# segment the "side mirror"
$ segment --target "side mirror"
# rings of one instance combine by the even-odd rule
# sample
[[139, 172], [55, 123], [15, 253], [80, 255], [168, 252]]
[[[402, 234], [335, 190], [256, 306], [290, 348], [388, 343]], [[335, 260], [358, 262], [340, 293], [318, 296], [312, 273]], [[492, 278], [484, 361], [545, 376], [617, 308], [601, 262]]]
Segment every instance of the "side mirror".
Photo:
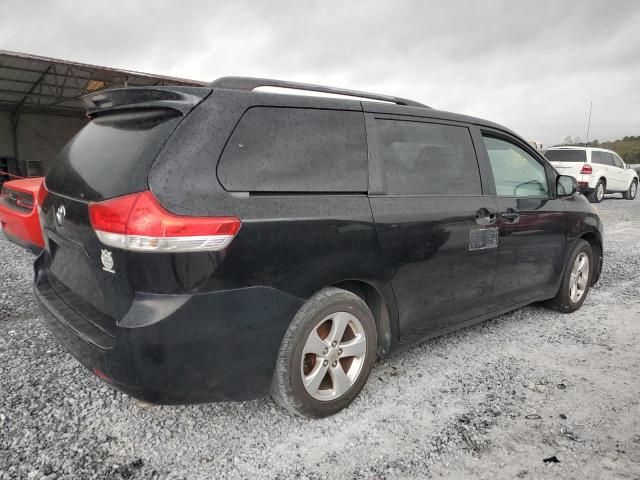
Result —
[[578, 191], [578, 184], [576, 178], [569, 176], [565, 175], [561, 175], [557, 177], [556, 185], [557, 189], [557, 193], [559, 197], [565, 197], [570, 196]]

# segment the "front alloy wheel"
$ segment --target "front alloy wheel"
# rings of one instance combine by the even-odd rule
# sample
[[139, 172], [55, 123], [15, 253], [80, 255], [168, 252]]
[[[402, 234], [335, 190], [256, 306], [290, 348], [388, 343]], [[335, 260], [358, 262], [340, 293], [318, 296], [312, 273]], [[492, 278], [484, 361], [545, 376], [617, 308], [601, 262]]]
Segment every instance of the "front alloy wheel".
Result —
[[628, 200], [632, 200], [635, 199], [637, 192], [637, 186], [638, 188], [637, 180], [634, 179], [631, 183], [630, 187], [627, 191], [623, 193], [623, 198]]
[[574, 262], [570, 276], [570, 280], [569, 284], [570, 288], [569, 293], [571, 301], [575, 303], [578, 303], [585, 293], [588, 285], [590, 270], [590, 264], [588, 256], [585, 252], [581, 252], [576, 258]]
[[594, 253], [591, 246], [587, 241], [580, 239], [576, 243], [567, 261], [561, 281], [559, 289], [555, 297], [546, 302], [550, 307], [564, 313], [570, 313], [575, 311], [580, 308], [586, 297], [590, 287], [592, 275], [592, 269], [594, 265], [593, 258]]

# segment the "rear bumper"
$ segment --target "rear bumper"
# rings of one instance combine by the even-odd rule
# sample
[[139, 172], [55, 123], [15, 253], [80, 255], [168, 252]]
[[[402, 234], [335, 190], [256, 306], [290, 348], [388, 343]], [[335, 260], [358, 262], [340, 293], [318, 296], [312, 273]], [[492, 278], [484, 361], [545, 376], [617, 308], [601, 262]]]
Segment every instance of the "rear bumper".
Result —
[[44, 245], [42, 231], [37, 211], [35, 208], [29, 213], [23, 213], [13, 210], [0, 202], [0, 221], [3, 232], [10, 241], [30, 250], [36, 252], [41, 251]]
[[583, 193], [591, 193], [595, 187], [595, 183], [592, 175], [586, 175], [580, 174], [575, 176], [578, 183], [578, 189]]
[[9, 233], [3, 229], [3, 233], [8, 240], [17, 245], [24, 248], [29, 251], [35, 255], [39, 255], [44, 247], [37, 245], [33, 244], [21, 238], [19, 238]]
[[79, 313], [76, 305], [70, 306], [67, 299], [52, 288], [45, 270], [39, 270], [37, 260], [35, 294], [39, 301], [43, 318], [49, 329], [63, 346], [85, 366], [123, 392], [152, 403], [173, 404], [252, 399], [267, 395], [282, 338], [292, 318], [303, 303], [301, 299], [271, 288], [255, 287], [190, 295], [162, 295], [137, 293], [127, 316], [105, 329], [104, 318], [89, 318], [86, 311]]

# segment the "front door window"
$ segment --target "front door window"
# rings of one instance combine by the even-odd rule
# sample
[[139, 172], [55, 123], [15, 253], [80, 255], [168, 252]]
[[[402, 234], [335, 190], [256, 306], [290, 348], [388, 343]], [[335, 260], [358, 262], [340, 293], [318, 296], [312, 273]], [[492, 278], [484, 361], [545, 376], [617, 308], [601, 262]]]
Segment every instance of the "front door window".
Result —
[[512, 143], [500, 139], [484, 136], [484, 140], [488, 153], [495, 182], [497, 195], [508, 197], [549, 197], [549, 189], [544, 166], [521, 148]]

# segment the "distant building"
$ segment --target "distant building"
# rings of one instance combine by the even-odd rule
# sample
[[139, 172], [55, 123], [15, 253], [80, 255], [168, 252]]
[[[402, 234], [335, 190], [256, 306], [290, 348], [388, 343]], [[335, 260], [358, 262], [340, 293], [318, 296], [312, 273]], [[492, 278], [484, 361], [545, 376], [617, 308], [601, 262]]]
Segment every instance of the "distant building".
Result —
[[68, 141], [87, 121], [80, 97], [99, 90], [116, 87], [168, 85], [203, 86], [206, 82], [143, 73], [0, 50], [0, 183], [14, 176], [28, 177], [42, 175], [47, 165]]

